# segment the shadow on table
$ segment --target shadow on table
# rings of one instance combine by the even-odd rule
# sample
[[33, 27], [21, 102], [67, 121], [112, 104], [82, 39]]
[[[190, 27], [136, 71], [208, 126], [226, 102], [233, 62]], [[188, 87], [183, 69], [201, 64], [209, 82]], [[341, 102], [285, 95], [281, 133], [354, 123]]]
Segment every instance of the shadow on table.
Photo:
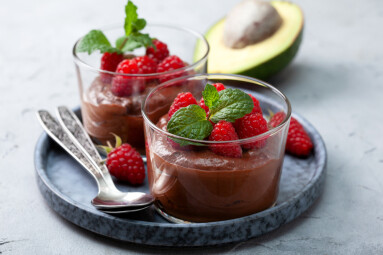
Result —
[[316, 108], [321, 106], [317, 104], [323, 103], [334, 97], [338, 98], [343, 96], [347, 93], [349, 81], [349, 74], [351, 70], [345, 66], [339, 64], [329, 63], [321, 63], [307, 60], [291, 64], [273, 77], [265, 80], [283, 92], [287, 94], [292, 104], [294, 105], [294, 100], [299, 100], [301, 104], [306, 104]]

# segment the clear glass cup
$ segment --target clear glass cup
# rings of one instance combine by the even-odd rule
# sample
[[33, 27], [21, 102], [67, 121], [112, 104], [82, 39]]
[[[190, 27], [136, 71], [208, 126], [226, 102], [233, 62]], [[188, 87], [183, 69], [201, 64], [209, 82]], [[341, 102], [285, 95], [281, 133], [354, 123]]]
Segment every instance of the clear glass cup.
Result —
[[[122, 138], [123, 142], [127, 142], [144, 154], [145, 150], [143, 124], [143, 120], [141, 114], [141, 103], [146, 94], [154, 87], [165, 80], [197, 73], [202, 73], [206, 72], [206, 63], [209, 50], [208, 44], [203, 35], [189, 29], [174, 26], [160, 25], [147, 25], [143, 33], [149, 33], [151, 37], [155, 38], [167, 44], [171, 55], [176, 55], [182, 59], [188, 66], [175, 70], [162, 73], [158, 73], [139, 75], [120, 74], [114, 72], [104, 71], [99, 68], [102, 54], [96, 52], [91, 54], [76, 52], [77, 45], [81, 38], [75, 44], [73, 50], [74, 60], [78, 79], [81, 101], [81, 106], [83, 122], [86, 129], [90, 136], [97, 142], [101, 144], [105, 144], [109, 141], [114, 142], [114, 137], [112, 133], [119, 135]], [[127, 78], [132, 85], [133, 91], [131, 96], [125, 97], [115, 96], [111, 91], [111, 86], [112, 82], [115, 77], [122, 78]], [[115, 40], [124, 34], [123, 25], [118, 28], [113, 28], [102, 30], [112, 44], [114, 44]], [[194, 48], [198, 41], [206, 53], [196, 61], [193, 60]], [[131, 54], [124, 56], [127, 58], [145, 55], [145, 49], [141, 48], [136, 50]]]
[[[164, 83], [149, 92], [142, 106], [142, 114], [144, 118], [147, 162], [150, 191], [156, 200], [155, 204], [160, 213], [172, 221], [207, 222], [231, 219], [253, 214], [266, 209], [274, 205], [277, 198], [286, 140], [291, 114], [291, 109], [289, 101], [279, 90], [268, 84], [256, 79], [237, 75], [215, 74], [202, 74], [175, 79]], [[167, 113], [174, 98], [181, 92], [191, 92], [198, 101], [202, 97], [201, 93], [207, 83], [213, 84], [217, 82], [223, 83], [226, 88], [237, 88], [256, 97], [259, 101], [265, 118], [269, 118], [269, 112], [283, 112], [287, 115], [281, 124], [258, 136], [226, 142], [201, 141], [183, 138], [166, 132]], [[243, 147], [256, 144], [255, 148], [248, 150], [243, 149], [243, 154], [241, 158], [234, 158], [218, 155], [208, 148], [215, 147], [226, 147], [240, 144]], [[200, 144], [194, 145], [181, 146], [170, 139], [175, 138]]]

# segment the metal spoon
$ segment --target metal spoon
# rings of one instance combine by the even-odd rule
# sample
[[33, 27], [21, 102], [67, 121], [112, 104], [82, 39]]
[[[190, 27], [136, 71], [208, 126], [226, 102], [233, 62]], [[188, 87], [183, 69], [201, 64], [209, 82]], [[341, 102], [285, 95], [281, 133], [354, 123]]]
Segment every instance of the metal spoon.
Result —
[[[65, 108], [60, 108], [61, 121], [70, 126], [70, 129], [75, 130], [75, 134], [80, 137], [81, 141], [85, 143], [85, 148], [81, 144], [69, 130], [66, 126], [62, 127], [47, 111], [42, 110], [38, 111], [37, 115], [40, 122], [47, 134], [61, 146], [89, 172], [95, 179], [99, 189], [99, 193], [92, 201], [92, 203], [97, 209], [102, 210], [108, 213], [125, 213], [131, 210], [134, 211], [143, 210], [153, 203], [154, 199], [150, 194], [139, 192], [121, 192], [116, 188], [108, 171], [104, 165], [98, 163], [101, 159], [97, 151], [86, 132], [81, 130], [83, 130], [81, 125], [74, 113]], [[95, 158], [90, 157], [90, 152]], [[64, 130], [68, 130], [68, 133]]]

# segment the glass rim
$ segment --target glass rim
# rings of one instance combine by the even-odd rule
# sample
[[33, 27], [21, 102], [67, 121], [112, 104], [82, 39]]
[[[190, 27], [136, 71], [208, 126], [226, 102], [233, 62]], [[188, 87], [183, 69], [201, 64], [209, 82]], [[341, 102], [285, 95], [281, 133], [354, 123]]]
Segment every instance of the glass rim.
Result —
[[[197, 74], [185, 76], [167, 81], [159, 85], [154, 88], [147, 94], [142, 102], [141, 107], [141, 113], [145, 122], [143, 123], [147, 122], [151, 128], [166, 136], [194, 143], [204, 144], [208, 145], [215, 144], [239, 143], [241, 144], [249, 142], [254, 142], [254, 140], [260, 140], [271, 136], [275, 134], [287, 125], [288, 121], [291, 117], [292, 112], [291, 105], [287, 97], [279, 90], [273, 86], [268, 83], [255, 78], [250, 77], [241, 75], [231, 74], [212, 73], [210, 74]], [[257, 83], [269, 89], [283, 99], [287, 106], [287, 110], [286, 115], [282, 122], [277, 126], [270, 129], [266, 132], [258, 135], [246, 138], [234, 140], [224, 141], [219, 141], [199, 140], [187, 138], [175, 135], [161, 129], [149, 119], [144, 110], [145, 105], [148, 98], [154, 93], [158, 90], [173, 84], [178, 81], [180, 81], [191, 78], [197, 78], [202, 79], [215, 79], [211, 77], [223, 78], [240, 80], [248, 82]]]
[[[180, 72], [192, 70], [206, 59], [207, 59], [210, 49], [208, 42], [204, 36], [204, 35], [189, 28], [181, 26], [170, 25], [158, 23], [151, 24], [147, 24], [147, 27], [160, 27], [173, 29], [186, 32], [193, 35], [203, 42], [206, 46], [206, 50], [205, 54], [196, 61], [191, 64], [181, 68], [164, 72], [159, 73], [141, 74], [126, 74], [114, 72], [103, 70], [97, 67], [91, 65], [87, 63], [79, 57], [76, 51], [77, 45], [82, 39], [85, 35], [79, 38], [74, 45], [72, 50], [72, 54], [74, 59], [75, 64], [86, 68], [92, 71], [108, 74], [115, 75], [130, 77], [158, 77], [159, 75], [163, 76], [164, 75], [168, 75]], [[112, 26], [104, 27], [103, 31], [117, 29], [117, 25]]]

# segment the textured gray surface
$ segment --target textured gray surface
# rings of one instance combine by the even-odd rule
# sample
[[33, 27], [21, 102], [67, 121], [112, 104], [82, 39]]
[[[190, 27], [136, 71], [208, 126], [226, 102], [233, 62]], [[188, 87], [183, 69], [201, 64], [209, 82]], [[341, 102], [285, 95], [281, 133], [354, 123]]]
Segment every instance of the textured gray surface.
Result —
[[[383, 142], [381, 133], [383, 101], [383, 57], [381, 27], [383, 23], [383, 2], [379, 0], [368, 0], [308, 1], [296, 0], [304, 9], [306, 21], [303, 43], [295, 61], [284, 71], [270, 81], [287, 94], [295, 111], [306, 117], [321, 133], [326, 143], [329, 157], [324, 193], [312, 209], [293, 222], [269, 234], [243, 243], [202, 249], [182, 249], [183, 253], [292, 254], [381, 254], [383, 250]], [[81, 35], [92, 28], [117, 23], [123, 18], [122, 9], [124, 2], [97, 1], [46, 1], [41, 0], [31, 1], [21, 0], [3, 2], [0, 9], [0, 86], [2, 93], [0, 104], [0, 167], [2, 175], [0, 179], [0, 251], [4, 254], [101, 254], [180, 253], [180, 249], [161, 249], [121, 243], [107, 239], [80, 229], [64, 220], [49, 208], [40, 194], [36, 183], [33, 162], [33, 149], [41, 130], [33, 111], [43, 108], [53, 111], [57, 105], [75, 106], [80, 104], [71, 53], [73, 42]], [[206, 1], [146, 0], [139, 2], [140, 12], [152, 22], [173, 23], [188, 26], [204, 32], [213, 22], [221, 17], [237, 1]]]
[[[308, 159], [301, 159], [289, 155], [285, 155], [279, 191], [279, 195], [275, 206], [259, 213], [232, 220], [219, 222], [192, 224], [176, 224], [168, 223], [155, 212], [154, 208], [141, 212], [119, 216], [108, 215], [97, 210], [89, 202], [97, 195], [97, 189], [95, 183], [90, 175], [84, 175], [84, 171], [79, 164], [74, 163], [72, 158], [45, 135], [41, 136], [36, 146], [35, 155], [35, 163], [39, 188], [42, 194], [51, 208], [67, 220], [90, 231], [119, 240], [142, 244], [161, 246], [201, 246], [222, 244], [243, 241], [269, 232], [293, 220], [309, 208], [323, 192], [325, 177], [326, 153], [325, 146], [318, 132], [305, 120], [298, 118], [312, 139], [314, 146], [314, 152]], [[126, 191], [139, 191], [149, 192], [147, 179], [142, 187], [131, 187], [121, 184], [118, 189]]]

